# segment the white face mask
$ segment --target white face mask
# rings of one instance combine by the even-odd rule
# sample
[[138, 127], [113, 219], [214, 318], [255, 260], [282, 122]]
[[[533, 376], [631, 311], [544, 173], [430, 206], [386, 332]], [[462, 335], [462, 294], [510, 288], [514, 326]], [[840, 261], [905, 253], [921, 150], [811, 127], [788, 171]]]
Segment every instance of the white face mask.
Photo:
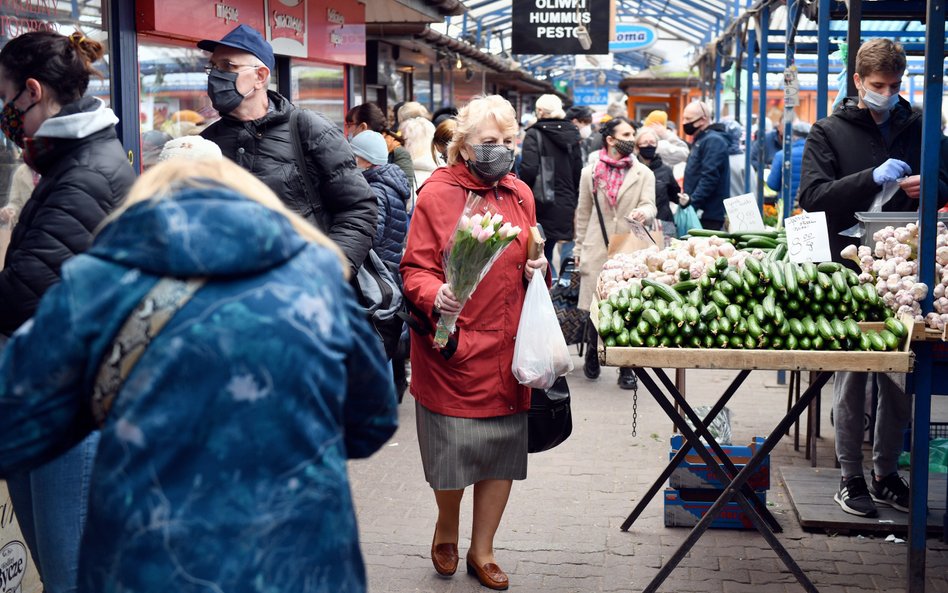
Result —
[[591, 125], [587, 124], [579, 127], [579, 131], [581, 139], [587, 139], [591, 135], [592, 131]]
[[871, 110], [877, 113], [886, 113], [892, 110], [898, 102], [899, 93], [895, 93], [887, 97], [873, 91], [864, 88], [864, 94], [862, 98], [863, 103]]

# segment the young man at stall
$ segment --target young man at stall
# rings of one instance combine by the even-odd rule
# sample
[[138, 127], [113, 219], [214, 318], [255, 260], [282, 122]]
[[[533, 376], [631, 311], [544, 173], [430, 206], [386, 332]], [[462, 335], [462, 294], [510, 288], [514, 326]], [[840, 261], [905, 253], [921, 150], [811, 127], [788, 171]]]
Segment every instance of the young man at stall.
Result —
[[[814, 124], [806, 141], [801, 168], [799, 203], [807, 211], [825, 211], [833, 260], [844, 263], [840, 253], [845, 246], [858, 243], [860, 239], [839, 235], [856, 224], [855, 213], [869, 210], [876, 195], [895, 182], [899, 188], [881, 208], [885, 211], [916, 211], [920, 193], [921, 117], [899, 93], [907, 62], [902, 46], [888, 39], [876, 38], [863, 45], [857, 53], [854, 79], [859, 96], [846, 98], [832, 115]], [[911, 398], [905, 392], [905, 374], [837, 372], [834, 387], [834, 408], [835, 444], [842, 475], [839, 487], [833, 498], [846, 513], [874, 518], [879, 503], [907, 513], [909, 504], [909, 486], [897, 472], [897, 462], [910, 416]], [[863, 454], [865, 399], [874, 386], [878, 389], [872, 474], [868, 485], [864, 476]], [[939, 183], [939, 203], [948, 199], [948, 187], [942, 177]]]

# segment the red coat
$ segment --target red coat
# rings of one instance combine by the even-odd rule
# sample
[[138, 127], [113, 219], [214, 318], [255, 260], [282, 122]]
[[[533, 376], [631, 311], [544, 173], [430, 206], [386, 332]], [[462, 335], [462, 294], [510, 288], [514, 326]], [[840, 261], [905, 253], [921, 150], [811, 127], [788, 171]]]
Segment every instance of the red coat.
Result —
[[434, 300], [441, 285], [446, 282], [443, 267], [443, 253], [461, 215], [469, 190], [490, 199], [504, 220], [524, 230], [493, 265], [463, 308], [456, 324], [456, 350], [448, 357], [444, 356], [454, 344], [450, 342], [444, 351], [433, 348], [433, 333], [425, 336], [411, 332], [411, 393], [422, 406], [438, 414], [469, 418], [496, 417], [526, 411], [530, 406], [530, 389], [517, 383], [511, 369], [515, 339], [526, 291], [523, 269], [527, 258], [529, 227], [536, 225], [535, 203], [530, 187], [512, 175], [506, 175], [495, 188], [485, 185], [461, 163], [435, 171], [421, 189], [411, 221], [404, 255], [401, 264], [405, 295], [421, 311], [426, 313], [433, 329], [439, 317], [433, 312]]

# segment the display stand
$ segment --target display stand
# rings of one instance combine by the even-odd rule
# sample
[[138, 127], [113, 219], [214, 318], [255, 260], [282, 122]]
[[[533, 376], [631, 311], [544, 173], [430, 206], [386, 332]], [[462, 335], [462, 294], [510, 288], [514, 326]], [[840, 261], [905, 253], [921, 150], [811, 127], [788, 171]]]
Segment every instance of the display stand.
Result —
[[[760, 512], [752, 503], [755, 497], [746, 495], [747, 481], [792, 425], [808, 407], [835, 371], [872, 372], [911, 372], [914, 356], [908, 349], [910, 338], [902, 352], [863, 352], [761, 351], [687, 349], [688, 357], [675, 356], [684, 350], [661, 348], [610, 348], [601, 353], [604, 365], [633, 367], [641, 385], [648, 391], [686, 439], [687, 445], [682, 448], [621, 528], [626, 531], [681, 459], [687, 454], [689, 445], [702, 458], [712, 472], [727, 485], [712, 506], [645, 589], [646, 593], [656, 591], [709, 527], [725, 505], [733, 500], [740, 505], [758, 531], [807, 592], [817, 592], [816, 588], [773, 533], [781, 530], [768, 511]], [[815, 378], [783, 417], [739, 473], [707, 428], [708, 424], [738, 390], [752, 370], [786, 370], [817, 371]], [[665, 372], [665, 368], [733, 369], [740, 371], [722, 394], [705, 419], [699, 418]], [[648, 375], [649, 368], [660, 381], [662, 388]], [[722, 468], [711, 452], [720, 459]], [[690, 428], [686, 417], [696, 429]], [[675, 409], [677, 404], [684, 416]]]

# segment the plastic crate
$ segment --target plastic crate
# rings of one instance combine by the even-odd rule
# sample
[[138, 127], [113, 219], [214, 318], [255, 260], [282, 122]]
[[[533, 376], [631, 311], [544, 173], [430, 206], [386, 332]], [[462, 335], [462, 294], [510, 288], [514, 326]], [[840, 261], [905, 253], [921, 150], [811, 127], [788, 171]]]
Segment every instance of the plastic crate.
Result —
[[[855, 217], [862, 225], [864, 229], [864, 235], [861, 237], [863, 245], [875, 246], [875, 243], [872, 237], [875, 232], [884, 228], [887, 226], [900, 227], [904, 226], [911, 222], [918, 223], [919, 217], [918, 212], [884, 212], [856, 212]], [[948, 213], [938, 213], [938, 220], [948, 224]]]
[[[669, 478], [669, 487], [676, 489], [705, 489], [718, 490], [724, 488], [725, 484], [714, 475], [704, 461], [692, 448], [682, 462], [673, 471]], [[765, 439], [761, 437], [755, 437], [754, 442], [746, 446], [732, 445], [725, 445], [721, 447], [735, 466], [740, 471], [763, 444]], [[749, 479], [747, 483], [754, 491], [763, 491], [770, 488], [770, 459], [768, 455]], [[673, 458], [685, 441], [683, 435], [673, 435], [670, 440], [671, 448], [669, 455], [669, 460]]]
[[930, 422], [930, 439], [943, 438], [948, 438], [948, 422]]
[[[722, 490], [686, 489], [681, 490], [670, 488], [664, 490], [664, 527], [692, 527], [700, 521], [721, 494]], [[750, 519], [737, 502], [731, 501], [725, 505], [711, 524], [709, 528], [722, 529], [753, 529], [754, 527]], [[759, 500], [766, 504], [766, 491], [754, 492]]]

